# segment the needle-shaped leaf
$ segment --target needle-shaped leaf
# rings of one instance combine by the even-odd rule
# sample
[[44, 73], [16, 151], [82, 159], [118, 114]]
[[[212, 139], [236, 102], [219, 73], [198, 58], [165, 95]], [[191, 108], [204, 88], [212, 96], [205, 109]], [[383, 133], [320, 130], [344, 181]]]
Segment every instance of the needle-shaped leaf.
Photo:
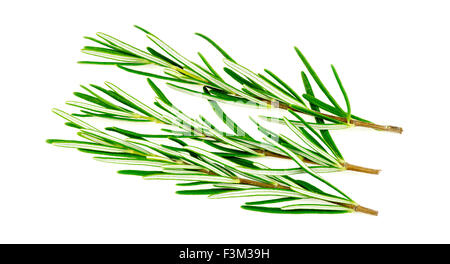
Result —
[[166, 56], [165, 56], [159, 52], [154, 49], [150, 47], [145, 48], [154, 56], [159, 58], [164, 61], [169, 62], [167, 63], [171, 64], [176, 67], [181, 68], [183, 67], [177, 63]]
[[239, 197], [260, 196], [283, 196], [299, 198], [305, 198], [305, 196], [293, 191], [287, 190], [271, 189], [266, 188], [262, 189], [250, 189], [242, 190], [230, 191], [219, 194], [211, 195], [210, 194], [209, 198], [217, 199], [222, 198], [235, 198]]
[[294, 90], [292, 87], [291, 87], [286, 83], [282, 80], [276, 75], [274, 73], [267, 69], [263, 70], [267, 73], [280, 84], [288, 91], [289, 91], [292, 96], [293, 96], [298, 100], [304, 105], [305, 105], [304, 101], [301, 98]]
[[340, 117], [346, 117], [346, 113], [332, 106], [327, 104], [320, 100], [308, 94], [304, 94], [303, 97], [309, 102], [324, 110], [328, 112], [336, 115]]
[[287, 210], [283, 210], [280, 208], [275, 207], [255, 206], [244, 205], [240, 208], [247, 210], [259, 212], [269, 213], [286, 214], [334, 214], [347, 213], [351, 212], [348, 210], [344, 210], [340, 211], [336, 210], [317, 210], [307, 209]]
[[312, 139], [314, 139], [305, 129], [294, 126], [288, 119], [284, 117], [285, 122], [289, 129], [293, 132], [303, 141], [315, 151], [319, 153], [326, 158], [331, 161], [335, 161], [337, 165], [340, 162], [334, 157], [327, 153], [324, 149], [320, 144], [320, 143], [314, 140]]
[[297, 47], [294, 47], [297, 54], [300, 58], [311, 75], [316, 82], [319, 87], [328, 99], [335, 107], [343, 112], [342, 108], [338, 104], [325, 86], [320, 79], [307, 60], [301, 52]]
[[109, 152], [113, 152], [120, 153], [125, 152], [127, 151], [122, 148], [110, 146], [105, 146], [98, 144], [90, 142], [79, 141], [73, 140], [64, 140], [54, 139], [50, 139], [46, 142], [53, 145], [61, 147], [73, 148], [82, 149], [86, 149], [100, 151]]
[[161, 59], [154, 56], [135, 47], [117, 39], [111, 36], [104, 33], [98, 32], [97, 36], [122, 49], [137, 56], [141, 57], [149, 61], [165, 67], [170, 65], [165, 61], [161, 60]]
[[169, 105], [173, 105], [172, 104], [164, 94], [156, 85], [150, 78], [147, 78], [147, 81], [150, 86], [153, 90], [160, 100]]
[[83, 129], [79, 131], [91, 135], [96, 136], [103, 139], [107, 141], [113, 142], [113, 143], [132, 150], [138, 153], [145, 155], [151, 155], [151, 153], [140, 147], [136, 145], [113, 136], [109, 135], [109, 134], [98, 131], [88, 130]]
[[344, 98], [346, 103], [347, 111], [347, 122], [349, 122], [351, 117], [351, 108], [349, 99], [347, 94], [343, 86], [339, 76], [334, 66], [332, 64], [331, 66], [332, 70], [335, 77], [337, 81]]
[[94, 157], [95, 160], [108, 163], [134, 165], [155, 166], [160, 167], [170, 163], [171, 161], [167, 159], [160, 158], [144, 159], [140, 159], [120, 158], [100, 157]]
[[55, 108], [51, 110], [53, 112], [61, 117], [74, 124], [85, 129], [97, 130], [99, 130], [94, 127], [83, 121], [65, 112]]
[[109, 114], [117, 116], [132, 118], [138, 118], [141, 116], [131, 112], [120, 111], [106, 108], [96, 105], [87, 103], [72, 101], [67, 101], [66, 104], [77, 107], [85, 109], [92, 111]]
[[196, 173], [190, 174], [175, 174], [164, 173], [160, 174], [155, 174], [142, 177], [146, 180], [174, 180], [195, 181], [215, 182], [232, 183], [236, 182], [236, 180], [231, 178], [216, 176], [212, 176], [205, 174]]
[[[281, 145], [277, 142], [270, 139], [266, 138], [269, 142], [270, 141], [279, 148], [283, 151], [290, 157], [301, 167], [309, 174], [320, 181], [324, 183], [339, 193], [343, 196], [349, 200], [341, 199], [337, 199], [339, 202], [348, 203], [352, 200], [351, 199], [341, 191], [312, 170], [296, 155], [293, 152]], [[330, 201], [330, 199], [334, 201], [336, 201], [336, 199], [336, 198], [324, 195], [317, 195], [316, 193], [310, 192], [305, 190], [305, 191], [298, 188], [295, 188], [296, 191], [308, 196], [319, 199], [322, 199]]]
[[[320, 132], [326, 142], [334, 154], [336, 156], [342, 160], [344, 160], [344, 159], [341, 153], [335, 143], [329, 131], [327, 130], [322, 131], [322, 129]], [[305, 73], [302, 71], [301, 75], [307, 95], [314, 97], [314, 93], [312, 89], [308, 79]], [[319, 106], [318, 106], [312, 102], [310, 102], [311, 109], [315, 111], [320, 112]], [[320, 124], [325, 124], [324, 120], [323, 119], [319, 117], [315, 117], [317, 123]]]
[[276, 203], [287, 202], [302, 199], [302, 198], [291, 197], [287, 197], [285, 198], [280, 198], [264, 200], [248, 202], [245, 203], [245, 205], [253, 205], [253, 206], [257, 205], [270, 204]]
[[211, 95], [200, 92], [190, 89], [177, 85], [171, 83], [167, 83], [167, 86], [175, 90], [176, 90], [196, 96], [201, 97], [207, 99], [223, 102], [232, 103], [243, 104], [247, 106], [260, 107], [264, 107], [267, 105], [263, 103], [261, 103], [261, 104], [250, 101], [249, 100], [234, 96], [228, 96], [224, 95], [220, 96], [215, 95]]
[[204, 56], [199, 52], [198, 53], [198, 54], [201, 59], [212, 75], [219, 79], [223, 81], [222, 77], [220, 76], [210, 64]]
[[248, 69], [236, 63], [226, 59], [224, 59], [224, 63], [233, 70], [259, 85], [277, 97], [277, 98], [287, 102], [289, 104], [303, 106], [300, 103], [291, 97], [282, 92], [278, 89], [269, 84], [259, 76]]
[[119, 68], [128, 72], [144, 76], [149, 77], [165, 80], [175, 82], [177, 82], [189, 84], [195, 84], [198, 82], [186, 80], [178, 78], [174, 78], [160, 75], [152, 73], [141, 71], [129, 68], [122, 65], [118, 65]]
[[145, 114], [149, 115], [158, 119], [163, 119], [161, 115], [157, 112], [141, 102], [134, 97], [130, 95], [115, 85], [109, 82], [105, 82], [106, 85], [115, 92], [130, 102], [134, 105], [138, 107], [138, 110], [143, 112]]
[[199, 36], [204, 39], [220, 52], [223, 56], [229, 60], [234, 62], [234, 60], [229, 56], [227, 52], [226, 52], [216, 43], [211, 39], [205, 35], [200, 33], [194, 33], [198, 36]]
[[176, 191], [176, 194], [185, 195], [206, 195], [219, 194], [230, 190], [231, 189], [219, 188], [213, 188], [209, 189], [205, 189], [187, 190], [180, 190]]
[[292, 204], [294, 205], [289, 205], [281, 207], [282, 210], [296, 210], [300, 209], [305, 210], [320, 210], [341, 211], [346, 211], [350, 212], [354, 211], [346, 207], [335, 205], [315, 204]]
[[[317, 123], [307, 122], [311, 127], [317, 130], [338, 130], [345, 129], [349, 127], [349, 125], [345, 124], [325, 124]], [[260, 115], [258, 117], [264, 120], [271, 122], [281, 123], [284, 124], [284, 119], [282, 118], [270, 116]], [[305, 127], [305, 126], [303, 122], [297, 120], [293, 120], [289, 119], [289, 121], [293, 124], [298, 127]]]
[[[253, 138], [248, 134], [235, 123], [222, 109], [216, 101], [212, 100], [208, 100], [209, 103], [216, 114], [223, 122], [226, 125], [233, 131], [236, 135], [249, 138]], [[205, 93], [209, 94], [209, 93], [206, 88], [204, 91]]]

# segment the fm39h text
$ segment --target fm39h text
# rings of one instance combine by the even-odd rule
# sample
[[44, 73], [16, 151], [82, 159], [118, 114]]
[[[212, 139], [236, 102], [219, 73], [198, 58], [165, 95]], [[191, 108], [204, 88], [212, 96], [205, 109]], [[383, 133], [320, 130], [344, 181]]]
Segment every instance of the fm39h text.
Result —
[[223, 249], [223, 258], [226, 259], [269, 259], [270, 255], [270, 253], [269, 249], [253, 249], [249, 248], [245, 249], [246, 248], [242, 249], [237, 248], [237, 249], [230, 248], [227, 248]]

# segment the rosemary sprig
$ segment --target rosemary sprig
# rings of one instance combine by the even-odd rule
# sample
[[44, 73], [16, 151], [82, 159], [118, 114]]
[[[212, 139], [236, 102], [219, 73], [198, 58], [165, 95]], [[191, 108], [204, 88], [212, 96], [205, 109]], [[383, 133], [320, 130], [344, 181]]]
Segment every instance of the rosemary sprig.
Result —
[[[269, 75], [257, 74], [239, 64], [216, 43], [204, 35], [196, 33], [207, 41], [223, 55], [225, 65], [224, 72], [238, 83], [240, 87], [235, 86], [225, 81], [200, 52], [199, 57], [205, 65], [204, 67], [184, 57], [153, 34], [143, 28], [135, 26], [145, 33], [150, 40], [159, 48], [161, 52], [149, 47], [144, 51], [104, 33], [97, 33], [98, 39], [87, 37], [102, 47], [85, 46], [81, 52], [111, 60], [111, 62], [83, 61], [79, 63], [102, 64], [116, 64], [119, 68], [132, 73], [170, 81], [166, 84], [172, 88], [190, 94], [221, 102], [234, 103], [239, 103], [252, 106], [267, 107], [275, 107], [309, 115], [318, 118], [315, 123], [308, 124], [312, 127], [322, 129], [339, 129], [357, 126], [398, 133], [402, 133], [402, 127], [379, 125], [352, 114], [349, 99], [335, 68], [332, 65], [332, 70], [346, 103], [346, 111], [342, 108], [328, 90], [316, 73], [304, 55], [295, 46], [295, 51], [322, 92], [327, 97], [329, 104], [315, 97], [306, 74], [302, 71], [302, 77], [306, 93], [301, 96], [289, 85], [272, 72], [266, 69], [265, 73]], [[152, 64], [159, 66], [165, 75], [156, 74], [131, 68], [129, 66], [143, 65]], [[208, 89], [208, 94], [204, 89], [200, 91], [186, 87], [186, 84], [195, 84]], [[297, 120], [289, 120], [296, 126], [305, 127], [304, 123]], [[265, 118], [269, 120], [280, 121], [276, 118]], [[304, 100], [310, 103], [309, 107]]]
[[[325, 192], [308, 182], [295, 179], [288, 175], [273, 173], [263, 165], [241, 157], [229, 158], [225, 149], [220, 153], [215, 153], [186, 143], [184, 139], [171, 137], [166, 135], [158, 135], [169, 138], [179, 146], [156, 143], [154, 138], [130, 138], [122, 139], [100, 130], [76, 117], [60, 110], [54, 108], [53, 112], [67, 120], [71, 127], [77, 128], [77, 134], [85, 140], [70, 140], [50, 139], [46, 141], [56, 146], [72, 148], [95, 155], [94, 159], [104, 162], [129, 165], [150, 166], [152, 170], [120, 170], [121, 174], [140, 176], [147, 180], [169, 180], [188, 181], [177, 185], [184, 186], [206, 186], [208, 188], [183, 190], [176, 192], [180, 194], [208, 194], [210, 198], [224, 198], [258, 196], [273, 196], [281, 198], [248, 203], [241, 208], [257, 211], [276, 213], [340, 213], [359, 212], [377, 215], [377, 211], [362, 207], [303, 163], [293, 152], [280, 144], [271, 140], [277, 147], [281, 151], [292, 157], [297, 164], [308, 174], [326, 185], [338, 194], [333, 194]], [[133, 106], [148, 114], [154, 112], [137, 101], [133, 101]], [[266, 173], [262, 174], [253, 174], [248, 171], [264, 169]], [[114, 90], [124, 98], [132, 101], [132, 97]], [[105, 114], [117, 115], [116, 111]], [[110, 107], [114, 106], [105, 102]]]
[[[97, 85], [81, 86], [87, 93], [77, 92], [73, 93], [83, 101], [68, 101], [67, 104], [81, 109], [81, 114], [73, 115], [86, 117], [90, 116], [131, 121], [145, 121], [161, 123], [172, 126], [176, 131], [171, 130], [169, 134], [173, 137], [182, 137], [205, 143], [211, 147], [221, 150], [225, 150], [233, 155], [249, 157], [255, 157], [268, 156], [291, 159], [292, 158], [271, 142], [263, 142], [254, 138], [247, 133], [222, 110], [216, 101], [209, 100], [210, 105], [219, 118], [229, 127], [232, 133], [227, 133], [218, 129], [202, 115], [198, 120], [187, 115], [173, 104], [156, 85], [150, 78], [146, 80], [157, 96], [153, 107], [148, 106], [112, 83], [106, 82], [106, 88]], [[256, 121], [251, 119], [265, 136], [274, 139], [305, 162], [315, 165], [313, 169], [319, 172], [331, 172], [345, 170], [352, 170], [367, 173], [378, 174], [379, 170], [365, 168], [347, 163], [344, 159], [330, 135], [324, 130], [321, 135], [297, 113], [291, 112], [305, 128], [295, 125], [285, 117], [283, 121], [298, 138], [294, 140], [284, 135], [269, 130]], [[158, 137], [162, 135], [147, 135], [115, 127], [109, 127], [105, 129], [133, 138], [141, 139]], [[280, 170], [280, 173], [299, 173], [303, 171], [302, 167], [289, 170]], [[263, 173], [254, 170], [247, 172], [257, 174]], [[210, 95], [209, 91], [205, 88], [204, 93]]]

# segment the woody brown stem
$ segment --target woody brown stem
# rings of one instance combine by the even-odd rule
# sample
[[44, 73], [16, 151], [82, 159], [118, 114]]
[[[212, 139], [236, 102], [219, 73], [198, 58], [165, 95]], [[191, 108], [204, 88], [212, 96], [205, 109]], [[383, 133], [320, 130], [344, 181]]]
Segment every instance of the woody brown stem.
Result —
[[[344, 163], [340, 164], [347, 170], [349, 170], [363, 173], [374, 174], [379, 174], [381, 170], [364, 167], [344, 162]], [[257, 152], [265, 155], [265, 156], [281, 158], [285, 159], [289, 159], [289, 157], [276, 153], [264, 150], [254, 150]], [[305, 158], [302, 160], [307, 163], [314, 164], [318, 164]]]
[[365, 173], [372, 174], [380, 174], [378, 173], [382, 170], [377, 169], [373, 169], [364, 167], [351, 164], [350, 164], [346, 162], [344, 163], [343, 164], [344, 168], [348, 170]]
[[360, 205], [356, 205], [340, 204], [340, 205], [351, 209], [357, 212], [363, 213], [371, 215], [376, 216], [378, 215], [378, 211], [376, 210], [371, 209]]
[[[361, 121], [359, 120], [352, 119], [348, 122], [356, 126], [371, 128], [377, 130], [392, 132], [401, 134], [404, 130], [400, 127], [387, 125], [381, 125], [368, 122]], [[346, 122], [348, 121], [344, 118], [337, 116], [321, 113], [326, 116], [342, 122]]]
[[[265, 188], [274, 188], [279, 189], [290, 190], [292, 189], [288, 186], [276, 183], [277, 184], [272, 184], [264, 183], [244, 178], [237, 178], [239, 179], [239, 183], [244, 184], [246, 184], [260, 187]], [[354, 210], [356, 212], [358, 212], [376, 216], [378, 215], [378, 211], [368, 208], [364, 207], [360, 205], [356, 205], [340, 203], [335, 202], [335, 204]]]
[[[349, 123], [355, 126], [370, 128], [377, 130], [390, 132], [397, 133], [401, 134], [404, 130], [400, 127], [388, 125], [382, 125], [376, 124], [369, 122], [362, 121], [354, 119], [349, 119]], [[311, 115], [311, 113], [307, 113], [302, 111], [298, 109], [295, 109], [283, 103], [276, 101], [276, 103], [274, 104], [268, 100], [262, 99], [261, 100], [269, 104], [275, 105], [275, 107], [286, 110], [291, 110], [297, 112], [303, 113], [304, 114]], [[346, 123], [347, 123], [347, 119], [342, 117], [323, 113], [317, 112], [317, 114], [320, 114], [328, 117], [332, 119]]]

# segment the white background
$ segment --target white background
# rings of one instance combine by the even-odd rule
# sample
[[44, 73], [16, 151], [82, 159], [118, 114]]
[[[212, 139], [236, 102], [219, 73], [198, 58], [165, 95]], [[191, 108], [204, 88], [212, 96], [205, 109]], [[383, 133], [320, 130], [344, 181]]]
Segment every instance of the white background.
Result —
[[[1, 41], [1, 89], [0, 243], [300, 243], [315, 243], [450, 242], [448, 150], [450, 68], [449, 1], [175, 1], [25, 1], [3, 2], [0, 9]], [[63, 126], [63, 121], [50, 111], [52, 107], [75, 111], [63, 102], [74, 98], [72, 92], [79, 91], [78, 84], [99, 83], [108, 80], [151, 102], [153, 96], [144, 79], [110, 67], [79, 65], [76, 61], [89, 58], [79, 52], [81, 47], [90, 43], [81, 37], [103, 31], [143, 48], [151, 43], [133, 27], [134, 23], [147, 28], [188, 57], [195, 58], [197, 51], [201, 50], [218, 66], [221, 56], [192, 33], [202, 32], [217, 41], [238, 61], [256, 71], [269, 67], [297, 89], [301, 89], [300, 72], [303, 68], [292, 47], [298, 45], [333, 92], [339, 95], [328, 64], [335, 64], [349, 94], [354, 113], [379, 123], [403, 126], [405, 132], [401, 135], [361, 129], [344, 130], [333, 134], [348, 162], [384, 169], [380, 175], [349, 173], [328, 174], [324, 176], [363, 205], [380, 210], [379, 217], [357, 214], [333, 215], [274, 215], [246, 211], [239, 208], [245, 199], [210, 200], [202, 196], [178, 196], [173, 182], [144, 181], [137, 177], [115, 174], [124, 167], [98, 163], [77, 150], [56, 148], [45, 143], [46, 138], [75, 138], [73, 129]], [[198, 114], [206, 102], [175, 92], [167, 91], [169, 97], [190, 113]], [[250, 124], [245, 114], [236, 118], [242, 123]]]

